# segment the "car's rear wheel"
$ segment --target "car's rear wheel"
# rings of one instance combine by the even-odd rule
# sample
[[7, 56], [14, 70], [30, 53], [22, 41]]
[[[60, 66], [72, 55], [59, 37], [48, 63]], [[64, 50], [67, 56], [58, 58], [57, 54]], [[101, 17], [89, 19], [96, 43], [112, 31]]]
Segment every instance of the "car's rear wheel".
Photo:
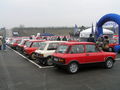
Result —
[[110, 57], [109, 60], [108, 58], [104, 64], [105, 68], [110, 69], [112, 68], [114, 63], [112, 59]]
[[73, 62], [69, 64], [68, 67], [68, 72], [72, 74], [77, 73], [77, 72], [79, 68], [78, 64], [75, 62]]

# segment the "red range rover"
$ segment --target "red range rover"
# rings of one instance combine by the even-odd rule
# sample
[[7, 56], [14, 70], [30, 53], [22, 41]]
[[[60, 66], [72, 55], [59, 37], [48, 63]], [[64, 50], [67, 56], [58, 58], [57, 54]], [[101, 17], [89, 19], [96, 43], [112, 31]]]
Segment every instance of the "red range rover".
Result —
[[95, 43], [89, 42], [67, 42], [65, 43], [64, 43], [58, 46], [57, 50], [56, 51], [52, 56], [52, 58], [53, 62], [56, 67], [65, 67], [68, 71], [68, 72], [72, 73], [76, 73], [78, 71], [80, 63], [81, 64], [95, 63], [97, 64], [98, 62], [102, 62], [106, 68], [110, 69], [111, 68], [112, 68], [115, 61], [116, 54], [112, 52], [104, 52], [99, 49], [96, 45]]
[[26, 42], [26, 46], [24, 46], [24, 50], [23, 50], [25, 55], [26, 55], [31, 59], [33, 60], [36, 59], [35, 56], [34, 51], [38, 49], [40, 46], [40, 44], [39, 43], [44, 41], [46, 40], [30, 40]]

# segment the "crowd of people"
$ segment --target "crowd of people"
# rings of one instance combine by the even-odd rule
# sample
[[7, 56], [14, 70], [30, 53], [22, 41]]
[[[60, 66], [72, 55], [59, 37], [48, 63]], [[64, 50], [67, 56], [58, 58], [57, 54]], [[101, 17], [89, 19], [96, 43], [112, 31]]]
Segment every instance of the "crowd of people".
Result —
[[101, 35], [96, 41], [92, 34], [91, 33], [89, 37], [87, 40], [89, 42], [93, 42], [97, 44], [100, 48], [101, 49], [104, 51], [107, 51], [108, 53], [109, 49], [109, 38], [110, 37], [106, 36]]
[[0, 50], [6, 50], [6, 42], [4, 37], [0, 37]]

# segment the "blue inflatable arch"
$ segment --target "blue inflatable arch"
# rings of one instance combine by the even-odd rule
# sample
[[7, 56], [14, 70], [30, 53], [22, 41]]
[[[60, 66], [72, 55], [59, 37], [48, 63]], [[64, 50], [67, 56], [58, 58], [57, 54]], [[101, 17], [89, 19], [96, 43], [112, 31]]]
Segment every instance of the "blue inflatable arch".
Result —
[[102, 28], [103, 24], [109, 21], [113, 21], [117, 23], [119, 27], [119, 45], [120, 43], [120, 15], [116, 14], [108, 14], [106, 15], [105, 15], [99, 20], [97, 24], [98, 32], [98, 37], [101, 35], [103, 35], [103, 29]]

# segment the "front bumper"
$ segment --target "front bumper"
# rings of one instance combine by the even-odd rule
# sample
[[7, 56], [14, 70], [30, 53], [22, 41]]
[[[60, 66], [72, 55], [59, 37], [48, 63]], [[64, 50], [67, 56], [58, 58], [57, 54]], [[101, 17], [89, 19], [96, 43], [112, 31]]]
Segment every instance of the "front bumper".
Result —
[[[52, 57], [52, 61], [54, 65], [61, 66], [67, 66], [65, 64], [65, 60], [62, 59], [57, 57]], [[63, 60], [62, 62], [60, 61]]]
[[35, 56], [36, 60], [41, 61], [47, 59], [46, 57], [39, 55], [41, 54], [35, 53]]

